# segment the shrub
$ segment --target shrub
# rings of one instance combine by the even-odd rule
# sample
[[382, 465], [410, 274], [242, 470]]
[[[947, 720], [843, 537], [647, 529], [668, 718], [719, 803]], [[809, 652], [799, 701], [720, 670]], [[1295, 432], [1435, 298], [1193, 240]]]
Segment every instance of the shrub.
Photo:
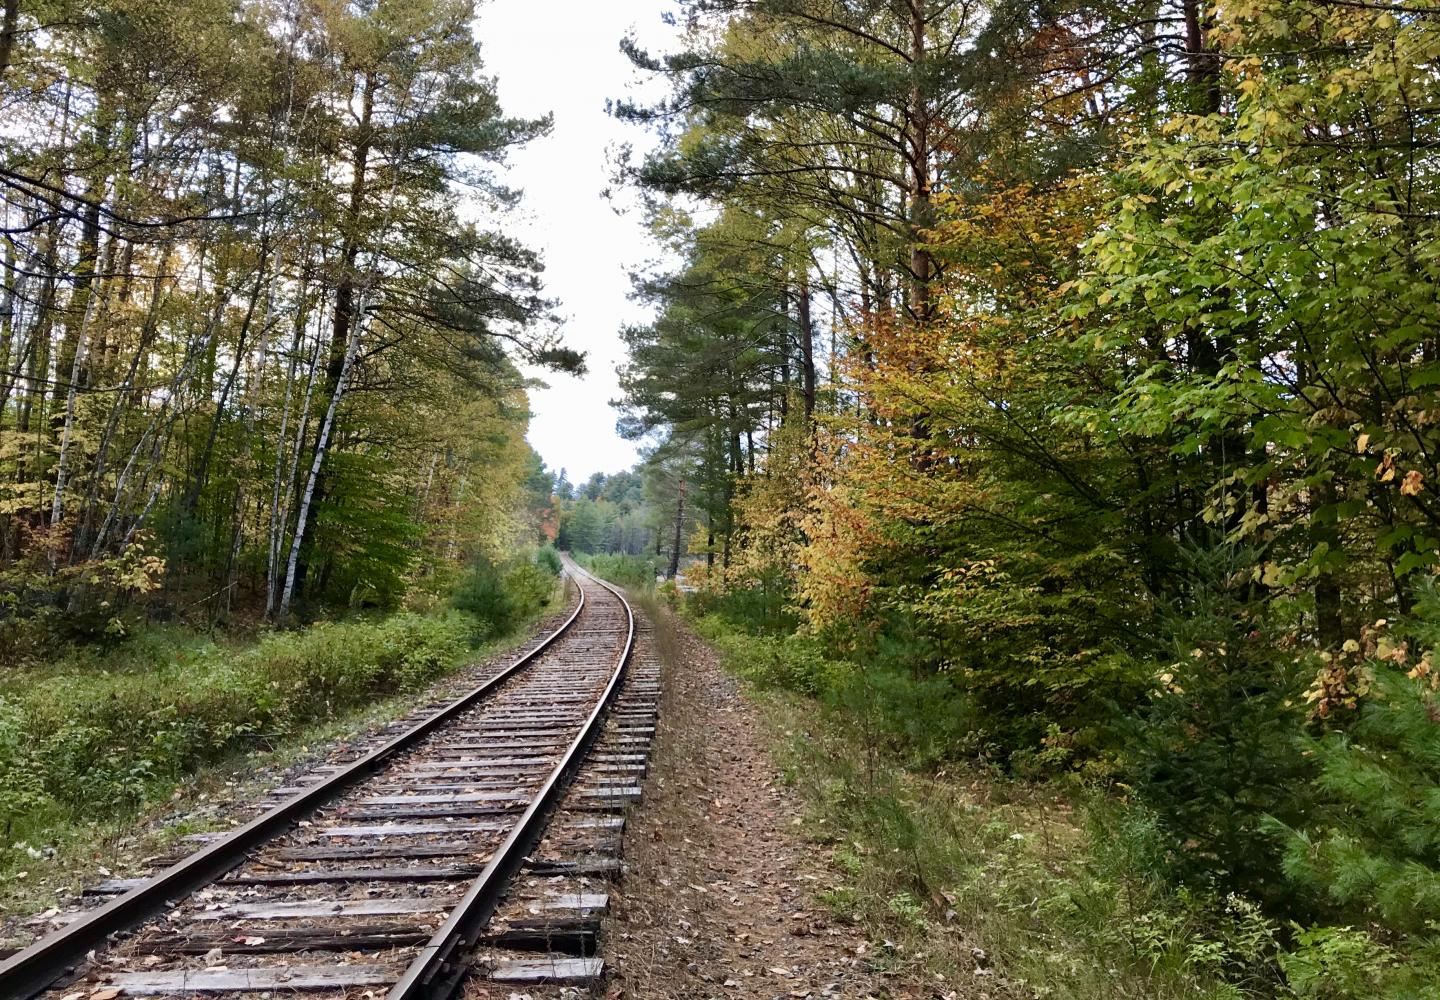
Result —
[[1274, 839], [1261, 832], [1270, 815], [1293, 821], [1303, 813], [1314, 766], [1294, 743], [1304, 721], [1304, 672], [1294, 653], [1286, 651], [1285, 630], [1267, 612], [1268, 605], [1253, 594], [1245, 566], [1254, 564], [1236, 552], [1192, 552], [1180, 568], [1188, 575], [1189, 596], [1164, 623], [1165, 632], [1174, 637], [1173, 659], [1153, 663], [1150, 705], [1117, 725], [1122, 766], [1129, 784], [1154, 813], [1181, 863], [1177, 870], [1196, 885], [1248, 893], [1276, 906], [1285, 904], [1292, 892], [1280, 877], [1279, 854]]
[[698, 571], [687, 572], [687, 579], [697, 584], [699, 588], [692, 598], [696, 610], [702, 614], [716, 614], [735, 624], [753, 631], [780, 634], [791, 634], [801, 626], [801, 619], [794, 609], [792, 596], [786, 588], [784, 580], [772, 573], [737, 581], [729, 581], [717, 566], [715, 571], [703, 574]]
[[841, 675], [850, 669], [851, 665], [827, 658], [817, 644], [799, 636], [757, 636], [736, 631], [722, 618], [712, 615], [697, 621], [697, 627], [703, 636], [715, 646], [733, 672], [760, 688], [780, 689], [813, 697], [833, 694], [841, 685]]
[[206, 643], [178, 650], [174, 643], [155, 643], [148, 647], [164, 656], [142, 665], [133, 653], [120, 670], [101, 671], [82, 660], [82, 670], [67, 673], [62, 669], [11, 676], [0, 700], [0, 828], [6, 830], [5, 851], [20, 838], [45, 839], [57, 820], [67, 815], [81, 819], [133, 808], [164, 791], [193, 770], [237, 752], [275, 741], [307, 723], [331, 717], [384, 696], [420, 688], [457, 666], [469, 655], [473, 624], [458, 612], [428, 617], [403, 612], [385, 619], [322, 623], [300, 633], [270, 633], [240, 652]]
[[557, 593], [556, 574], [550, 572], [547, 567], [533, 561], [518, 561], [505, 571], [503, 583], [509, 598], [510, 618], [505, 624], [507, 630], [530, 618], [550, 605]]
[[912, 673], [879, 664], [830, 673], [831, 688], [824, 697], [827, 704], [863, 726], [868, 740], [890, 752], [911, 768], [929, 768], [960, 757], [981, 756], [989, 750], [972, 703], [947, 674]]
[[1276, 995], [1275, 924], [1243, 897], [1175, 889], [1164, 861], [1169, 838], [1148, 811], [1086, 796], [1074, 803], [1091, 819], [1087, 830], [1072, 824], [1069, 804], [1057, 811], [1055, 788], [1022, 786], [993, 770], [963, 769], [953, 776], [920, 777], [875, 742], [851, 710], [817, 715], [811, 705], [800, 705], [791, 718], [790, 765], [812, 803], [811, 835], [832, 845], [843, 883], [829, 890], [827, 901], [880, 936], [893, 939], [950, 985], [963, 988], [977, 964], [974, 995], [1215, 1000]]
[[503, 631], [512, 616], [513, 606], [505, 587], [501, 569], [489, 558], [482, 555], [476, 559], [469, 571], [458, 584], [452, 599], [453, 606], [478, 620], [477, 634], [483, 636]]
[[582, 555], [577, 559], [586, 569], [608, 582], [619, 586], [645, 589], [655, 586], [656, 571], [653, 557], [622, 554], [604, 553]]
[[68, 550], [69, 540], [63, 533], [33, 532], [25, 558], [0, 568], [0, 664], [11, 665], [40, 658], [48, 648], [58, 643], [87, 642], [111, 650], [135, 629], [144, 603], [158, 588], [166, 566], [163, 560], [147, 552], [144, 536], [115, 557], [63, 565], [58, 571], [50, 565], [50, 556]]
[[1349, 926], [1322, 926], [1299, 930], [1293, 948], [1281, 956], [1281, 964], [1293, 996], [1310, 1000], [1426, 1000], [1434, 996], [1435, 983], [1440, 980], [1440, 937], [1430, 934], [1406, 957], [1365, 930]]
[[476, 620], [475, 639], [480, 641], [503, 634], [547, 607], [556, 595], [555, 578], [559, 570], [551, 570], [551, 559], [558, 567], [558, 557], [552, 548], [540, 549], [535, 558], [519, 557], [506, 564], [498, 565], [483, 555], [478, 557], [458, 585], [451, 601], [455, 608], [472, 616]]
[[820, 642], [806, 635], [756, 635], [735, 630], [728, 618], [714, 613], [696, 622], [697, 628], [723, 656], [730, 670], [758, 688], [780, 690], [817, 699], [825, 706], [846, 716], [874, 748], [890, 751], [913, 766], [926, 767], [980, 750], [978, 720], [968, 700], [949, 675], [906, 669], [888, 661], [874, 662], [863, 666], [830, 656]]
[[557, 577], [562, 573], [563, 565], [560, 555], [552, 545], [547, 545], [537, 549], [535, 563], [545, 570], [553, 577]]
[[1300, 739], [1301, 750], [1317, 764], [1316, 803], [1300, 824], [1272, 818], [1266, 828], [1284, 848], [1284, 874], [1325, 921], [1299, 934], [1283, 965], [1298, 996], [1331, 999], [1420, 997], [1440, 978], [1440, 680], [1434, 662], [1440, 639], [1440, 597], [1432, 586], [1421, 592], [1414, 617], [1392, 632], [1383, 621], [1363, 628], [1360, 637], [1327, 656], [1307, 696], [1315, 732]]
[[1367, 697], [1346, 729], [1303, 741], [1304, 750], [1318, 763], [1318, 806], [1306, 817], [1302, 830], [1273, 819], [1267, 828], [1285, 844], [1285, 873], [1335, 918], [1380, 924], [1396, 932], [1415, 933], [1440, 923], [1440, 722], [1435, 695], [1428, 682], [1409, 678], [1394, 667], [1375, 666]]
[[4, 820], [6, 837], [10, 836], [15, 819], [22, 816], [32, 816], [47, 803], [48, 797], [41, 768], [37, 766], [34, 749], [27, 735], [27, 720], [23, 705], [15, 700], [0, 695], [0, 815]]

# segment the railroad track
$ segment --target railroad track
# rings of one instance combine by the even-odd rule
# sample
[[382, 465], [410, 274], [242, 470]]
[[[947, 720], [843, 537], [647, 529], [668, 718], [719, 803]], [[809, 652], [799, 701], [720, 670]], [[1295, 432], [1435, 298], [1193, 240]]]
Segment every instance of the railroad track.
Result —
[[596, 927], [609, 899], [602, 889], [616, 871], [624, 808], [637, 799], [658, 704], [658, 666], [650, 660], [631, 666], [636, 636], [635, 616], [619, 591], [567, 561], [567, 571], [580, 590], [580, 604], [559, 628], [508, 669], [357, 760], [322, 770], [302, 786], [276, 790], [283, 798], [273, 808], [0, 963], [0, 997], [56, 1000], [95, 996], [256, 996], [303, 991], [314, 997], [388, 996], [389, 1000], [448, 997], [471, 970], [504, 983], [585, 982], [603, 973], [594, 952]]

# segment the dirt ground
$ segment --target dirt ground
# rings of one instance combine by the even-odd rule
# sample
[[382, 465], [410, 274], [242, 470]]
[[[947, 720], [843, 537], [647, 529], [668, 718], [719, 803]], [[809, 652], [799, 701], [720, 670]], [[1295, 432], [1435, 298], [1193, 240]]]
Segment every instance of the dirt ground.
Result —
[[801, 804], [784, 785], [766, 746], [760, 716], [702, 643], [682, 631], [668, 636], [664, 697], [644, 803], [631, 819], [625, 842], [627, 868], [602, 937], [602, 951], [611, 971], [602, 994], [614, 1000], [700, 1000], [704, 998], [894, 998], [923, 996], [871, 967], [872, 945], [858, 928], [841, 923], [816, 898], [836, 882], [822, 851], [803, 837]]

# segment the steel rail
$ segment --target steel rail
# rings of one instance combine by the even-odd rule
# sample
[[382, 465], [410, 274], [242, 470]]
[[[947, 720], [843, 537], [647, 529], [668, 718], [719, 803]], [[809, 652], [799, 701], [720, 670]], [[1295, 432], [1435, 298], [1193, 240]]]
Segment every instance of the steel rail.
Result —
[[104, 944], [109, 935], [130, 928], [166, 908], [170, 903], [209, 883], [239, 863], [248, 852], [288, 829], [292, 824], [364, 778], [380, 770], [387, 761], [481, 701], [543, 653], [577, 621], [587, 602], [577, 580], [580, 601], [572, 614], [535, 647], [504, 670], [394, 738], [315, 785], [300, 792], [120, 896], [0, 962], [0, 999], [27, 1000], [70, 971], [89, 951]]
[[509, 883], [541, 837], [550, 814], [563, 795], [600, 732], [605, 715], [621, 688], [634, 645], [635, 620], [632, 608], [619, 589], [567, 560], [567, 568], [573, 575], [578, 572], [614, 595], [626, 611], [627, 638], [605, 690], [579, 732], [503, 843], [498, 847], [487, 865], [388, 994], [386, 1000], [442, 1000], [453, 995], [466, 973], [465, 960], [497, 907]]

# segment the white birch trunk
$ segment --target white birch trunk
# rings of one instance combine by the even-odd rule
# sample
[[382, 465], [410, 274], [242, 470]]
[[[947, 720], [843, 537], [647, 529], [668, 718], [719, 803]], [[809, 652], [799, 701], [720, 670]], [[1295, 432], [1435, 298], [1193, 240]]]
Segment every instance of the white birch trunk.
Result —
[[[52, 531], [58, 527], [64, 516], [65, 508], [64, 497], [68, 482], [68, 469], [74, 432], [78, 393], [78, 381], [88, 347], [89, 331], [96, 302], [100, 297], [92, 286], [89, 294], [84, 315], [77, 336], [77, 341], [67, 391], [65, 415], [58, 457], [50, 523]], [[51, 564], [53, 570], [58, 553], [52, 547]]]
[[356, 312], [339, 375], [323, 421], [298, 511], [296, 528], [293, 536], [287, 564], [285, 581], [277, 614], [283, 620], [289, 613], [293, 597], [296, 569], [315, 488], [326, 453], [329, 440], [339, 405], [342, 400], [359, 345], [363, 318], [368, 309], [368, 296], [363, 296]]
[[[300, 414], [297, 420], [294, 442], [287, 471], [283, 465], [290, 398], [303, 328], [297, 324], [294, 348], [286, 388], [286, 409], [276, 447], [276, 464], [272, 498], [271, 547], [267, 561], [267, 618], [272, 617], [278, 603], [280, 583], [280, 562], [284, 541], [285, 527], [289, 522], [294, 490], [304, 438], [309, 422], [322, 338], [317, 334], [307, 366], [307, 381]], [[281, 497], [282, 476], [284, 482], [283, 501]], [[323, 306], [319, 311], [323, 320]]]

